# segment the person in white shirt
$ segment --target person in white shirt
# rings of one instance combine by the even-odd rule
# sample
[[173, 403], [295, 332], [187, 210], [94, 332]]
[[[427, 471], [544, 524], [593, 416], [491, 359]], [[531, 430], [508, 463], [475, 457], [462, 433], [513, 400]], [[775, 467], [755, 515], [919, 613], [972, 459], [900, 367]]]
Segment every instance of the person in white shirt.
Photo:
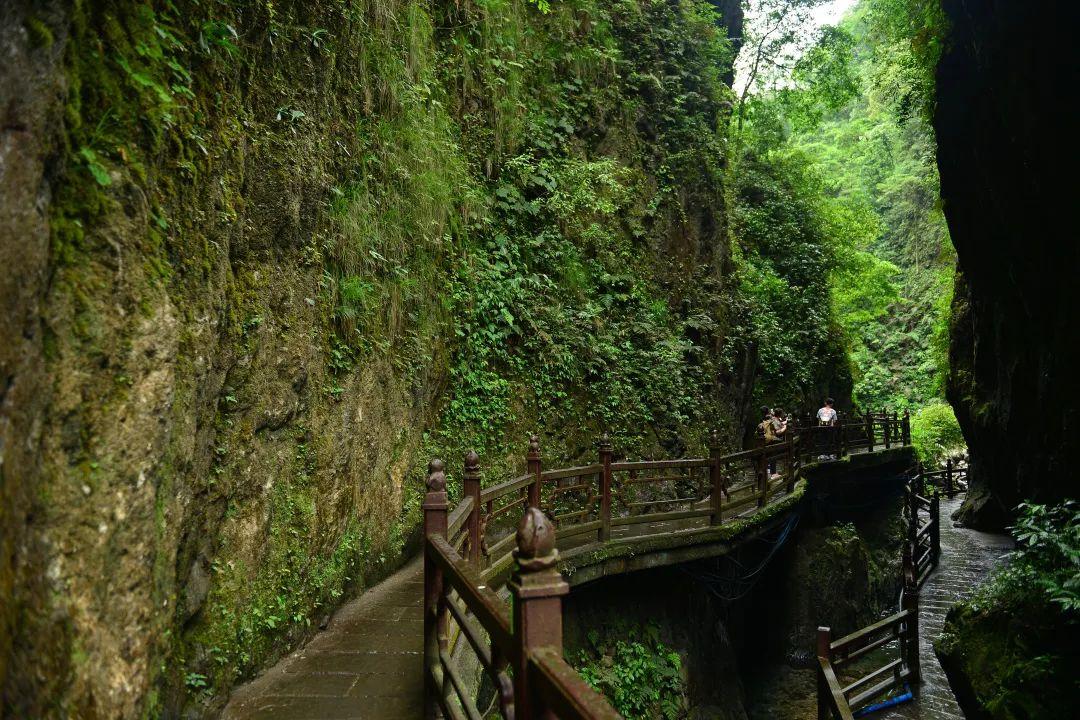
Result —
[[832, 425], [836, 423], [837, 413], [833, 406], [835, 401], [831, 398], [825, 400], [825, 405], [817, 411], [817, 418], [820, 425]]

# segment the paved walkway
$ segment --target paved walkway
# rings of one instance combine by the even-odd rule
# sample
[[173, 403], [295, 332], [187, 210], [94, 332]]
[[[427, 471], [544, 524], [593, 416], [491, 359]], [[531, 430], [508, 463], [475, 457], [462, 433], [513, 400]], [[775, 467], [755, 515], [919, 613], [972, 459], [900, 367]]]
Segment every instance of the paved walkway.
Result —
[[955, 603], [970, 596], [973, 591], [1001, 561], [1002, 557], [1013, 545], [1010, 536], [991, 534], [954, 526], [950, 515], [960, 507], [963, 494], [951, 500], [941, 498], [941, 555], [939, 565], [927, 579], [920, 592], [920, 651], [922, 680], [915, 702], [876, 716], [886, 720], [957, 720], [965, 717], [957, 704], [947, 679], [933, 650], [932, 643], [941, 634], [946, 614]]
[[422, 717], [422, 564], [418, 557], [400, 571], [339, 610], [326, 630], [252, 682], [235, 690], [222, 716], [224, 720], [412, 720]]

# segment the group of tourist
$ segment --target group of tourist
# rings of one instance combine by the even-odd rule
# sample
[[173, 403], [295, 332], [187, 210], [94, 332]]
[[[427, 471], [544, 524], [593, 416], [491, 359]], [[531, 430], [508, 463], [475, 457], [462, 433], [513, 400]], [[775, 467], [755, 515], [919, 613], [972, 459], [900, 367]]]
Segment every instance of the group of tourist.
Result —
[[[783, 408], [770, 408], [766, 406], [762, 406], [761, 410], [763, 418], [758, 426], [759, 436], [763, 438], [766, 443], [778, 442], [784, 440], [788, 429], [789, 420]], [[827, 398], [823, 407], [817, 411], [816, 418], [819, 425], [826, 426], [834, 425], [837, 421], [837, 412], [834, 408], [834, 402], [833, 398]]]
[[[781, 442], [785, 440], [788, 432], [789, 419], [785, 412], [782, 408], [770, 408], [763, 405], [761, 409], [763, 419], [757, 427], [758, 431], [758, 436], [766, 444]], [[828, 398], [816, 414], [817, 423], [822, 426], [832, 426], [837, 423], [838, 417], [833, 398]], [[771, 477], [775, 472], [775, 457], [769, 461], [768, 471]], [[822, 459], [829, 459], [833, 456], [822, 456]]]

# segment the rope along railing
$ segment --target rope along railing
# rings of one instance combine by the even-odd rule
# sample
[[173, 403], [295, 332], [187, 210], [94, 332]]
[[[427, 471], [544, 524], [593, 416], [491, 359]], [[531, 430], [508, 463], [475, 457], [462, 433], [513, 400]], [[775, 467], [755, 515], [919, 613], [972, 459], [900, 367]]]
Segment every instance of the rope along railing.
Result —
[[[808, 459], [841, 457], [856, 448], [909, 443], [909, 418], [886, 414], [866, 415], [853, 421], [842, 417], [834, 426], [795, 426], [783, 441], [724, 455], [716, 433], [711, 434], [708, 457], [631, 461], [617, 460], [606, 434], [600, 441], [596, 463], [565, 468], [543, 469], [538, 438], [530, 438], [524, 474], [483, 488], [478, 455], [469, 452], [462, 472], [463, 499], [452, 509], [447, 499], [442, 461], [432, 460], [425, 504], [425, 687], [429, 717], [485, 718], [495, 711], [505, 718], [618, 716], [562, 659], [560, 597], [569, 589], [556, 568], [555, 529], [561, 547], [587, 547], [619, 537], [649, 537], [672, 527], [710, 527], [750, 514], [794, 492], [798, 468]], [[513, 601], [514, 623], [494, 587], [505, 578], [512, 565], [516, 567], [507, 586]], [[541, 547], [529, 544], [536, 533], [545, 540]]]
[[[966, 468], [955, 469], [950, 460], [944, 470], [925, 472], [920, 464], [905, 490], [904, 503], [907, 520], [902, 563], [903, 586], [901, 611], [838, 640], [832, 640], [830, 627], [818, 628], [818, 719], [823, 720], [830, 718], [850, 719], [869, 708], [872, 702], [907, 683], [916, 684], [920, 678], [918, 632], [919, 591], [940, 560], [940, 489], [930, 483], [940, 483], [951, 497], [966, 487]], [[863, 666], [879, 648], [886, 654], [886, 663], [867, 671]], [[844, 670], [856, 671], [855, 677], [844, 677]]]

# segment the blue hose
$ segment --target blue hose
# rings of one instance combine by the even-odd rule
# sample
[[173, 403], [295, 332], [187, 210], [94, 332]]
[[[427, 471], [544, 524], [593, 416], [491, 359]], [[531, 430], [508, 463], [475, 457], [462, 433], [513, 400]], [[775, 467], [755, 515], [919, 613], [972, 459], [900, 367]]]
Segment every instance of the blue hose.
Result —
[[862, 717], [871, 713], [888, 708], [913, 700], [913, 695], [908, 685], [905, 682], [904, 689], [904, 693], [898, 696], [887, 699], [883, 701], [863, 708], [853, 713], [853, 717]]

